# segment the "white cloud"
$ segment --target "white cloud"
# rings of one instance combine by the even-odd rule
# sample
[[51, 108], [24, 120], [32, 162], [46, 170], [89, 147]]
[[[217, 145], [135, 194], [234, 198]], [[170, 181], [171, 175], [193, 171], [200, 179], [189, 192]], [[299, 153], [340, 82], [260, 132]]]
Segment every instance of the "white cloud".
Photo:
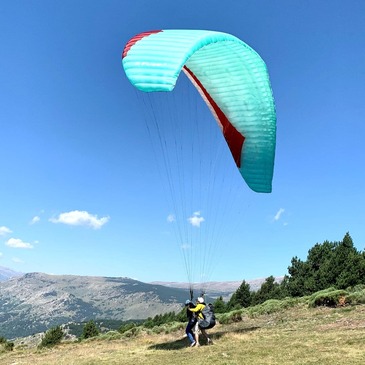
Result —
[[0, 236], [6, 236], [4, 235], [8, 234], [13, 232], [8, 228], [4, 226], [0, 226]]
[[93, 215], [85, 211], [74, 210], [76, 211], [73, 211], [62, 213], [56, 218], [52, 218], [49, 220], [53, 223], [62, 223], [67, 225], [80, 226], [88, 226], [94, 229], [99, 229], [105, 224], [109, 221], [110, 217], [103, 217], [99, 219], [97, 215]]
[[15, 248], [20, 248], [29, 249], [33, 248], [33, 244], [32, 246], [30, 243], [22, 241], [21, 239], [14, 238], [10, 238], [5, 244], [10, 247]]
[[182, 244], [181, 247], [182, 250], [189, 250], [191, 247], [191, 245], [189, 244]]
[[167, 220], [170, 224], [171, 223], [176, 221], [175, 215], [173, 214], [169, 214], [167, 218]]
[[192, 217], [189, 217], [188, 220], [192, 226], [196, 227], [200, 227], [200, 224], [206, 220], [202, 217], [200, 212], [198, 211], [196, 212], [194, 212]]
[[40, 221], [41, 220], [39, 216], [34, 216], [31, 221], [30, 224], [32, 224], [32, 225]]
[[286, 209], [280, 208], [274, 217], [274, 220], [277, 221], [281, 218], [282, 214], [286, 211], [284, 210]]
[[19, 258], [15, 257], [13, 257], [12, 260], [14, 263], [24, 263], [24, 261]]

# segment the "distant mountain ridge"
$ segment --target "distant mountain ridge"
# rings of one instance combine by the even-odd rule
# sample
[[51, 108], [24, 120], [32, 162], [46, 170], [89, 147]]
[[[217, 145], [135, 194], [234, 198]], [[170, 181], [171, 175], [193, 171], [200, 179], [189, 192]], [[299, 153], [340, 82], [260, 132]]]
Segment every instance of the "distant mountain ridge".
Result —
[[[44, 331], [53, 326], [73, 322], [83, 322], [92, 319], [125, 320], [139, 320], [172, 311], [179, 312], [189, 295], [189, 283], [167, 282], [159, 282], [145, 283], [125, 277], [101, 277], [66, 275], [50, 275], [42, 273], [31, 273], [23, 274], [0, 266], [0, 274], [3, 279], [0, 283], [0, 335], [8, 338], [23, 337]], [[230, 281], [228, 282], [212, 282], [203, 284], [207, 291], [208, 301], [221, 295], [226, 301], [237, 289], [243, 281]], [[265, 279], [247, 280], [252, 290], [258, 290]], [[200, 296], [199, 285], [195, 284], [194, 297]], [[280, 282], [282, 278], [280, 277], [275, 280]]]
[[23, 275], [23, 273], [17, 272], [11, 269], [4, 267], [0, 266], [0, 282], [8, 280], [14, 277], [18, 277]]
[[[199, 293], [200, 288], [203, 287], [205, 288], [208, 295], [212, 297], [217, 297], [222, 296], [226, 300], [236, 291], [241, 284], [242, 284], [243, 280], [238, 281], [231, 281], [215, 282], [199, 283], [193, 284], [193, 289]], [[189, 289], [190, 283], [172, 282], [168, 282], [156, 281], [149, 284], [161, 285], [172, 288]], [[245, 280], [246, 283], [250, 285], [250, 291], [257, 291], [265, 281], [267, 278], [259, 278], [257, 279], [249, 280]], [[282, 276], [278, 277], [275, 277], [275, 282], [280, 283], [284, 277]]]
[[8, 338], [21, 337], [44, 331], [55, 325], [72, 322], [81, 322], [93, 319], [114, 319], [118, 320], [143, 319], [171, 311], [179, 311], [186, 299], [186, 290], [166, 287], [155, 284], [147, 284], [128, 278], [94, 277], [63, 275], [50, 275], [39, 273], [29, 273], [0, 283], [0, 335]]

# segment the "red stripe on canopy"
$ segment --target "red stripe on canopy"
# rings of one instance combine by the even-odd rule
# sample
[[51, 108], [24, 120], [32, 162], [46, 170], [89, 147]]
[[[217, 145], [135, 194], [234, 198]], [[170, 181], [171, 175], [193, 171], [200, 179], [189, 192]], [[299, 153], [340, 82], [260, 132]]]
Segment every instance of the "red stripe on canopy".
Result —
[[122, 55], [122, 59], [126, 56], [128, 52], [135, 43], [147, 36], [157, 33], [162, 32], [162, 30], [155, 30], [151, 31], [143, 32], [135, 36], [129, 40], [124, 49]]
[[204, 96], [207, 103], [214, 111], [222, 126], [223, 130], [223, 134], [226, 140], [231, 152], [235, 162], [238, 168], [242, 167], [241, 166], [241, 154], [242, 148], [245, 138], [231, 123], [228, 119], [224, 113], [219, 107], [197, 77], [195, 75], [188, 67], [184, 66], [184, 68], [197, 85]]

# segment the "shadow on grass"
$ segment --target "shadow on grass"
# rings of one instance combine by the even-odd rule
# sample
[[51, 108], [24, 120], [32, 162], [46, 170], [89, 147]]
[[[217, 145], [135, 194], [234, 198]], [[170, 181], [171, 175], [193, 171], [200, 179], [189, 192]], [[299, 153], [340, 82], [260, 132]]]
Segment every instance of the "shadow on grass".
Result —
[[[189, 346], [189, 342], [187, 338], [181, 338], [177, 340], [164, 343], [157, 344], [149, 346], [148, 349], [159, 350], [177, 350], [185, 348]], [[228, 333], [244, 333], [253, 332], [261, 327], [256, 326], [251, 327], [232, 330], [221, 331], [210, 334], [208, 333], [213, 342], [219, 339]], [[201, 335], [200, 345], [204, 346], [208, 345], [206, 339]]]

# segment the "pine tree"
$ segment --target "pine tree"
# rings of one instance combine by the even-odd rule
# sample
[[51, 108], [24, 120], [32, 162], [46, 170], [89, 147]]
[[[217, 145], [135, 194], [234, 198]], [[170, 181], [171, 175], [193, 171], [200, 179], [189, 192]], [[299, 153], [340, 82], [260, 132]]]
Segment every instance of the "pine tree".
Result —
[[39, 346], [40, 348], [45, 347], [51, 347], [61, 342], [62, 339], [64, 335], [62, 328], [59, 325], [48, 330], [45, 334]]
[[99, 331], [94, 321], [92, 320], [91, 320], [85, 324], [83, 328], [82, 339], [85, 339], [97, 336], [99, 335]]
[[309, 250], [307, 260], [308, 271], [307, 276], [305, 283], [305, 288], [307, 293], [311, 293], [328, 288], [333, 284], [329, 274], [330, 270], [331, 262], [334, 252], [335, 244], [328, 241], [326, 241], [322, 244], [316, 244], [313, 248]]
[[291, 261], [291, 266], [288, 267], [288, 272], [289, 274], [287, 282], [287, 289], [291, 296], [297, 297], [309, 294], [306, 290], [305, 279], [306, 281], [308, 269], [306, 263], [301, 260], [297, 257], [293, 257]]
[[308, 251], [307, 261], [302, 261], [296, 257], [292, 258], [291, 265], [288, 269], [289, 275], [285, 277], [283, 286], [291, 296], [302, 296], [311, 294], [317, 291], [333, 287], [340, 289], [345, 289], [351, 286], [365, 283], [365, 252], [358, 252], [354, 245], [350, 233], [346, 234], [341, 242], [332, 242], [326, 241], [321, 244], [317, 244]]
[[337, 288], [341, 289], [345, 289], [348, 287], [363, 283], [364, 282], [365, 266], [363, 255], [357, 251], [353, 244], [352, 238], [350, 236], [347, 232], [342, 242], [336, 248], [335, 254], [336, 252], [334, 263], [339, 267], [336, 278], [335, 284]]
[[252, 299], [252, 295], [250, 291], [250, 286], [244, 279], [240, 286], [232, 296], [227, 304], [227, 309], [231, 310], [235, 308], [249, 307], [251, 305]]
[[226, 310], [226, 305], [224, 301], [223, 300], [222, 296], [221, 296], [215, 300], [213, 304], [215, 313], [224, 313]]
[[252, 304], [257, 305], [255, 304], [260, 304], [264, 302], [269, 299], [279, 299], [282, 297], [282, 293], [279, 284], [275, 282], [275, 278], [273, 276], [269, 276], [261, 286], [261, 287], [257, 292], [253, 294], [252, 300]]
[[355, 249], [350, 235], [347, 232], [345, 236], [341, 242], [337, 242], [334, 249], [334, 253], [330, 262], [330, 270], [329, 272], [331, 285], [336, 285], [339, 278], [341, 274], [344, 275], [344, 271], [346, 271], [347, 267], [348, 260], [350, 255], [356, 253], [356, 249]]

